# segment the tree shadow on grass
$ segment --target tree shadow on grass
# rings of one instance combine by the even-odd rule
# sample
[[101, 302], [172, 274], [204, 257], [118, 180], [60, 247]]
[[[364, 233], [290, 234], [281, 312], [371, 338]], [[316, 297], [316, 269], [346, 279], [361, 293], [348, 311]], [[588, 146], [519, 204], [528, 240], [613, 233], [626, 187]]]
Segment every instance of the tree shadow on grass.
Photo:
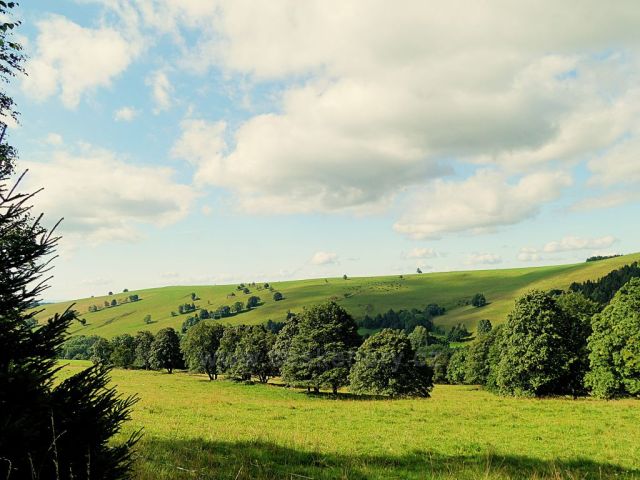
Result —
[[170, 440], [144, 437], [137, 448], [136, 477], [141, 479], [172, 478], [190, 478], [207, 479], [211, 478], [250, 479], [325, 479], [344, 478], [357, 480], [394, 478], [399, 479], [474, 479], [478, 478], [495, 479], [600, 479], [604, 478], [633, 479], [640, 478], [640, 470], [629, 470], [612, 464], [600, 463], [584, 458], [548, 461], [519, 455], [498, 455], [489, 453], [476, 455], [453, 455], [449, 456], [427, 451], [413, 451], [401, 456], [383, 455], [371, 455], [353, 456], [300, 450], [262, 441], [228, 442], [212, 442], [199, 439], [183, 440]]

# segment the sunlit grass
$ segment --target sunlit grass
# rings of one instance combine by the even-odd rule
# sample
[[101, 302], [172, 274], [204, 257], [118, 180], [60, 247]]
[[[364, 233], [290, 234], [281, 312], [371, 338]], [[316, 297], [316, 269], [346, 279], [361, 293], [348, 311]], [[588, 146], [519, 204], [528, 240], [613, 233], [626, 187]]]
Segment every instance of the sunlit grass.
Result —
[[[310, 396], [303, 392], [272, 385], [246, 385], [223, 380], [209, 382], [205, 376], [180, 373], [170, 375], [159, 372], [114, 370], [111, 375], [119, 391], [126, 395], [136, 393], [141, 397], [122, 436], [142, 427], [145, 435], [137, 448], [136, 476], [141, 479], [176, 478], [410, 478], [573, 478], [640, 478], [640, 402], [634, 400], [602, 401], [591, 399], [549, 399], [539, 400], [504, 398], [467, 386], [436, 386], [431, 399], [401, 400], [359, 399], [344, 394], [338, 400], [329, 395]], [[71, 362], [62, 375], [67, 375], [86, 366], [88, 362]]]

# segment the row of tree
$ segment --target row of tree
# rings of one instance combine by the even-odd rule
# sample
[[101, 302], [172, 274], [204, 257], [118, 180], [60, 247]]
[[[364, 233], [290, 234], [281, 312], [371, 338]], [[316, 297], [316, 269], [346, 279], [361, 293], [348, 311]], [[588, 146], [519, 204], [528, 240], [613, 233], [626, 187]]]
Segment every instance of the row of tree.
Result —
[[482, 334], [468, 347], [458, 349], [450, 356], [445, 377], [451, 383], [480, 384], [497, 393], [521, 396], [570, 395], [575, 397], [589, 393], [597, 397], [606, 398], [640, 394], [640, 279], [632, 279], [617, 292], [611, 302], [603, 309], [599, 304], [577, 292], [566, 293], [531, 291], [518, 299], [505, 324]]
[[607, 304], [614, 296], [619, 289], [633, 278], [640, 278], [640, 265], [636, 262], [612, 271], [603, 277], [596, 281], [589, 280], [582, 283], [573, 283], [570, 287], [570, 291], [580, 292], [590, 299], [602, 305]]

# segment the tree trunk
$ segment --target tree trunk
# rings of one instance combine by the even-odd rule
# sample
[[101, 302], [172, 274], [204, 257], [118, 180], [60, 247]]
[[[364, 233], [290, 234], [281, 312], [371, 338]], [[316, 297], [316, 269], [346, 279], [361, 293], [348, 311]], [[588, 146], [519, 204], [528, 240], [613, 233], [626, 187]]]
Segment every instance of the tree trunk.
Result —
[[313, 387], [314, 393], [319, 394], [320, 392], [320, 391], [319, 387], [315, 386]]
[[337, 386], [332, 386], [333, 394], [337, 394]]

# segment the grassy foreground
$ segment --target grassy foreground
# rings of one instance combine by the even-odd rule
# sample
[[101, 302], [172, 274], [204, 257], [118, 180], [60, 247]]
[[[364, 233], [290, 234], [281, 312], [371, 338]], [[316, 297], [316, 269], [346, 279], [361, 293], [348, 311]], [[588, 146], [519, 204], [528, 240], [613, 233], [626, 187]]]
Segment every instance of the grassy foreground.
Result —
[[[275, 303], [271, 292], [251, 287], [251, 295], [258, 295], [265, 302], [258, 308], [221, 320], [230, 324], [258, 324], [269, 320], [280, 321], [284, 319], [288, 310], [298, 312], [305, 306], [321, 303], [330, 299], [337, 301], [358, 320], [366, 314], [374, 315], [391, 309], [423, 308], [431, 302], [447, 307], [448, 313], [436, 319], [436, 323], [449, 327], [461, 322], [474, 330], [477, 321], [486, 317], [496, 324], [503, 322], [516, 297], [532, 288], [546, 289], [567, 287], [574, 281], [596, 280], [615, 269], [640, 259], [639, 253], [597, 262], [530, 268], [438, 273], [414, 275], [351, 278], [345, 281], [341, 278], [316, 279], [282, 282], [272, 284], [286, 299]], [[237, 291], [234, 285], [216, 286], [182, 286], [148, 289], [99, 297], [76, 300], [75, 308], [81, 313], [86, 321], [86, 326], [75, 325], [72, 334], [99, 335], [109, 338], [122, 333], [134, 334], [140, 330], [156, 331], [167, 326], [179, 328], [187, 315], [171, 316], [171, 311], [176, 311], [179, 304], [191, 301], [191, 292], [197, 293], [201, 300], [195, 302], [198, 308], [214, 310], [221, 305], [230, 305], [239, 300], [245, 302], [249, 296]], [[141, 301], [104, 309], [94, 313], [87, 313], [90, 305], [103, 305], [105, 300], [122, 299], [133, 293], [140, 295]], [[485, 293], [490, 304], [482, 308], [459, 305], [460, 300], [467, 300], [477, 292]], [[36, 318], [41, 320], [67, 308], [72, 301], [44, 306], [44, 311]], [[143, 318], [149, 313], [154, 323], [146, 325]], [[236, 297], [227, 297], [233, 291]]]
[[[310, 396], [303, 392], [272, 385], [244, 385], [222, 380], [210, 382], [204, 376], [181, 373], [170, 375], [158, 372], [113, 370], [112, 381], [123, 394], [139, 393], [140, 401], [134, 408], [133, 420], [127, 424], [124, 435], [143, 427], [145, 435], [137, 448], [136, 479], [272, 479], [335, 479], [475, 479], [566, 478], [571, 479], [640, 478], [640, 402], [632, 400], [613, 401], [554, 399], [535, 400], [504, 398], [467, 386], [436, 386], [431, 399], [413, 400], [389, 400], [352, 397], [345, 393], [336, 399], [329, 395]], [[66, 376], [86, 367], [90, 362], [70, 361], [60, 374]]]

